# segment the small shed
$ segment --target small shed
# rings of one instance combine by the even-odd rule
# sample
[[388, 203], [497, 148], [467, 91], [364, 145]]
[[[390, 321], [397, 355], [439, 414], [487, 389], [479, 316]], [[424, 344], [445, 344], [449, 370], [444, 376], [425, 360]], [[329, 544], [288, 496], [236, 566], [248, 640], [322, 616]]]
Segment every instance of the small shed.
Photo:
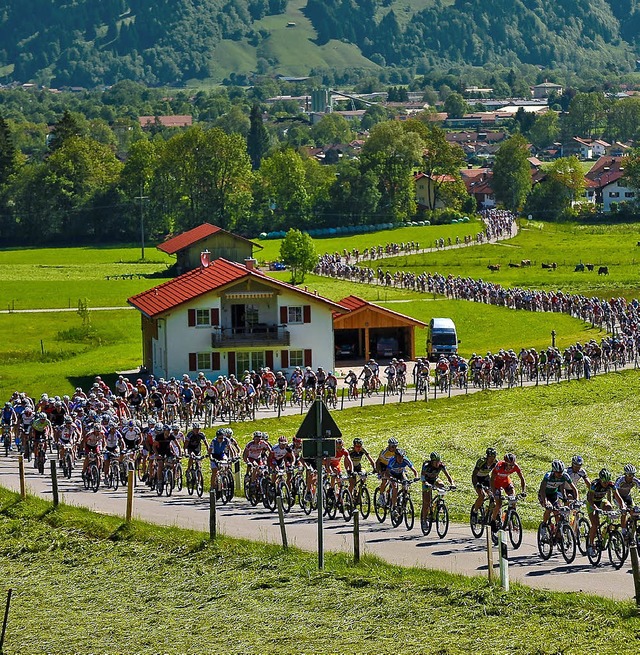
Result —
[[334, 313], [333, 324], [337, 360], [367, 360], [371, 358], [388, 359], [396, 356], [411, 360], [415, 359], [416, 349], [415, 328], [427, 328], [426, 323], [380, 306], [353, 295], [339, 301], [340, 305], [350, 311], [346, 313]]
[[208, 258], [212, 261], [222, 258], [231, 261], [244, 264], [245, 260], [253, 258], [254, 249], [263, 249], [260, 245], [250, 240], [208, 223], [204, 223], [192, 229], [177, 235], [157, 246], [159, 250], [170, 255], [176, 255], [176, 266], [179, 274], [198, 268], [201, 264], [201, 253], [207, 249], [210, 254]]

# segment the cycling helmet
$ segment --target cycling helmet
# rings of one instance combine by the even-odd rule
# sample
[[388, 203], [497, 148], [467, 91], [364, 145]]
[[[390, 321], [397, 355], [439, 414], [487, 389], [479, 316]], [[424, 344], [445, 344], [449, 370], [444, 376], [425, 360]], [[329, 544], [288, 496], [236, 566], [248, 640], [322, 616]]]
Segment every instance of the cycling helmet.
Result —
[[557, 459], [552, 461], [552, 471], [554, 472], [563, 473], [565, 469], [565, 467], [564, 463], [560, 460]]
[[223, 428], [225, 436], [228, 437], [233, 437], [233, 431], [232, 429], [227, 427], [228, 428]]
[[10, 408], [12, 407], [10, 402], [5, 402], [5, 408]]
[[153, 418], [149, 418], [151, 419], [148, 419], [148, 426], [151, 427], [155, 426], [156, 422]]
[[47, 417], [45, 412], [40, 412], [37, 414], [37, 418], [41, 420], [45, 420]]
[[259, 439], [263, 437], [263, 433], [260, 431], [254, 431], [253, 434], [253, 438], [255, 439]]
[[195, 421], [192, 425], [192, 429], [198, 429], [200, 428], [200, 424], [196, 422]]
[[171, 427], [171, 431], [179, 432], [179, 426], [177, 424], [173, 424]]
[[342, 445], [343, 444], [343, 440], [341, 438], [337, 438], [336, 440], [336, 444], [338, 445]]
[[488, 447], [486, 450], [486, 456], [489, 457], [496, 457], [497, 455], [497, 451], [496, 449], [492, 447]]
[[399, 443], [398, 439], [394, 437], [393, 437], [388, 440], [388, 446], [393, 446], [397, 447]]
[[363, 445], [363, 440], [360, 438], [354, 438], [353, 443], [354, 446], [359, 445]]
[[298, 437], [294, 437], [293, 440], [293, 444], [296, 446], [300, 446], [302, 443], [302, 439]]
[[131, 428], [135, 426], [135, 424], [133, 420], [129, 420], [127, 424], [129, 428], [130, 427]]
[[624, 474], [627, 475], [635, 475], [636, 473], [636, 467], [631, 464], [628, 464], [624, 466]]
[[598, 476], [601, 481], [606, 482], [610, 482], [612, 479], [612, 475], [611, 473], [608, 469], [605, 468], [601, 469]]
[[216, 432], [216, 437], [224, 437], [225, 435], [225, 429], [223, 428], [219, 428]]
[[400, 448], [396, 450], [396, 456], [404, 457], [406, 453], [406, 452], [404, 449]]
[[288, 440], [286, 436], [282, 435], [278, 438], [278, 442], [281, 444], [288, 444]]
[[433, 461], [441, 461], [441, 457], [439, 453], [435, 451], [430, 453], [430, 460]]
[[72, 423], [73, 421], [72, 417], [68, 415], [64, 417], [64, 422], [67, 423]]
[[584, 461], [582, 456], [578, 455], [574, 455], [572, 459], [572, 464], [576, 466], [582, 466]]
[[154, 430], [156, 434], [161, 434], [164, 430], [164, 426], [160, 423], [159, 423], [155, 426]]
[[511, 453], [507, 453], [504, 457], [504, 461], [507, 463], [511, 464], [515, 464], [516, 460], [516, 458], [515, 454]]

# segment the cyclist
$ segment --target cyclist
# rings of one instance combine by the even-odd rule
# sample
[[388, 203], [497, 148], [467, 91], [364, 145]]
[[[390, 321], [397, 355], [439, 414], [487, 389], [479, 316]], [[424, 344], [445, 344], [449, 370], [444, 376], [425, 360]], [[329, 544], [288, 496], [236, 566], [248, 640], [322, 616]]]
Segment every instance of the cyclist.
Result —
[[[387, 472], [390, 478], [397, 481], [402, 481], [405, 476], [406, 469], [411, 470], [415, 478], [418, 474], [411, 461], [405, 457], [405, 452], [403, 449], [397, 448], [394, 455], [389, 461], [387, 468]], [[391, 506], [396, 505], [398, 484], [393, 484], [391, 487]]]
[[589, 548], [591, 553], [593, 553], [593, 546], [599, 526], [600, 520], [598, 510], [603, 510], [608, 511], [612, 509], [611, 501], [612, 495], [619, 507], [622, 507], [623, 501], [613, 481], [611, 472], [604, 467], [599, 473], [598, 478], [592, 483], [587, 496], [587, 508], [591, 524], [589, 535]]
[[349, 387], [349, 396], [353, 398], [358, 398], [358, 390], [357, 386], [358, 382], [358, 378], [353, 370], [349, 370], [347, 374], [344, 379], [344, 383]]
[[11, 403], [12, 402], [5, 402], [0, 419], [0, 422], [3, 429], [6, 427], [9, 431], [9, 435], [10, 435], [18, 421], [18, 416], [15, 411]]
[[105, 447], [105, 452], [103, 470], [104, 480], [107, 481], [108, 477], [109, 461], [114, 458], [120, 459], [120, 450], [122, 445], [122, 438], [116, 422], [109, 422], [104, 439]]
[[[624, 466], [623, 474], [615, 482], [615, 487], [619, 494], [624, 504], [620, 505], [621, 510], [630, 509], [634, 507], [634, 503], [632, 498], [631, 493], [634, 488], [640, 488], [640, 480], [636, 477], [636, 467], [630, 463]], [[628, 517], [628, 513], [623, 510], [621, 517], [621, 527], [625, 536]]]
[[35, 458], [37, 458], [41, 447], [46, 453], [47, 441], [51, 439], [52, 431], [52, 425], [44, 412], [39, 412], [32, 424], [33, 453]]
[[92, 453], [96, 455], [96, 464], [99, 472], [102, 467], [102, 459], [101, 454], [104, 444], [104, 433], [100, 424], [95, 422], [91, 430], [89, 430], [81, 442], [81, 448], [85, 453], [85, 457], [82, 470], [82, 476], [84, 479], [89, 462], [89, 457]]
[[387, 389], [394, 389], [397, 371], [396, 367], [397, 361], [394, 357], [384, 370], [384, 374], [387, 379]]
[[268, 454], [267, 463], [271, 471], [271, 476], [272, 482], [275, 486], [276, 479], [278, 475], [286, 470], [290, 483], [290, 472], [295, 460], [292, 447], [289, 444], [286, 436], [281, 435], [276, 443]]
[[495, 503], [491, 518], [491, 522], [492, 532], [497, 532], [498, 526], [498, 518], [502, 503], [502, 491], [508, 496], [514, 495], [514, 487], [510, 476], [515, 473], [520, 479], [522, 495], [526, 493], [526, 486], [524, 477], [520, 468], [516, 463], [516, 456], [512, 453], [507, 453], [502, 461], [498, 462], [491, 472], [491, 490], [495, 498]]
[[60, 450], [59, 457], [61, 467], [68, 449], [71, 454], [73, 459], [75, 459], [75, 452], [76, 444], [80, 441], [81, 435], [80, 431], [70, 415], [66, 415], [64, 420], [64, 424], [59, 436], [59, 446]]
[[271, 452], [271, 446], [265, 439], [264, 433], [260, 431], [255, 431], [252, 436], [252, 440], [247, 443], [243, 451], [242, 458], [247, 465], [247, 471], [251, 476], [251, 482], [255, 482], [257, 475], [257, 466], [263, 462], [265, 453]]
[[[587, 488], [587, 491], [590, 487], [591, 483], [583, 466], [584, 461], [582, 456], [578, 455], [574, 455], [570, 466], [566, 469], [566, 473], [568, 474], [572, 481], [576, 490], [579, 482], [582, 480]], [[575, 500], [579, 500], [579, 493], [575, 498]]]
[[219, 497], [217, 486], [219, 462], [226, 461], [228, 453], [231, 443], [226, 436], [224, 428], [219, 428], [216, 432], [216, 438], [209, 444], [208, 451], [210, 459], [211, 475], [211, 489], [216, 489], [216, 497]]
[[185, 453], [188, 458], [187, 471], [190, 471], [194, 466], [194, 457], [198, 457], [201, 455], [202, 443], [209, 452], [209, 446], [207, 442], [205, 434], [200, 429], [200, 424], [196, 422], [193, 422], [191, 431], [188, 432], [185, 439]]
[[385, 492], [388, 481], [388, 475], [387, 470], [389, 462], [394, 456], [399, 444], [398, 438], [393, 437], [389, 438], [387, 447], [380, 452], [375, 464], [375, 469], [381, 479], [379, 499], [379, 504], [384, 507], [385, 499]]
[[[578, 492], [571, 478], [566, 471], [564, 463], [560, 460], [556, 459], [552, 461], [551, 470], [545, 474], [541, 482], [538, 493], [538, 500], [545, 511], [542, 519], [543, 523], [547, 523], [553, 510], [561, 507], [565, 498], [565, 490], [568, 491], [573, 498], [577, 498]], [[554, 524], [552, 529], [556, 529]]]
[[282, 371], [277, 371], [274, 386], [278, 396], [281, 400], [282, 407], [285, 403], [287, 387], [287, 380]]
[[353, 469], [353, 463], [350, 457], [348, 450], [344, 448], [343, 439], [339, 438], [336, 441], [336, 447], [335, 456], [325, 458], [323, 462], [327, 473], [331, 478], [331, 485], [335, 491], [335, 486], [337, 479], [341, 474], [341, 464], [343, 457], [346, 471], [350, 473]]
[[421, 520], [425, 520], [431, 511], [432, 495], [433, 486], [442, 488], [444, 485], [438, 478], [441, 472], [445, 475], [451, 487], [455, 487], [454, 482], [445, 465], [442, 461], [439, 452], [431, 452], [429, 460], [424, 460], [421, 471], [422, 491], [422, 503]]
[[325, 383], [325, 387], [327, 390], [328, 399], [335, 401], [337, 396], [337, 388], [338, 382], [337, 378], [333, 372], [329, 371], [327, 375]]
[[472, 484], [478, 496], [471, 511], [476, 514], [473, 517], [477, 519], [477, 513], [488, 496], [490, 492], [490, 475], [497, 462], [497, 450], [491, 446], [486, 449], [485, 457], [478, 458], [472, 473]]

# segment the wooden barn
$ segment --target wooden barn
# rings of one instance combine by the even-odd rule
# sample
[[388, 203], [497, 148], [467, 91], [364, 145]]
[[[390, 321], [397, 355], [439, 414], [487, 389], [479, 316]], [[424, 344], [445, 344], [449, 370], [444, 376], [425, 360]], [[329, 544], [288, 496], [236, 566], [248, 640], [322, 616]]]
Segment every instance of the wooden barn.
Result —
[[403, 358], [407, 360], [415, 360], [416, 346], [415, 328], [427, 328], [426, 324], [418, 320], [380, 306], [352, 295], [339, 301], [340, 305], [348, 309], [348, 313], [334, 313], [333, 319], [336, 360], [355, 360]]

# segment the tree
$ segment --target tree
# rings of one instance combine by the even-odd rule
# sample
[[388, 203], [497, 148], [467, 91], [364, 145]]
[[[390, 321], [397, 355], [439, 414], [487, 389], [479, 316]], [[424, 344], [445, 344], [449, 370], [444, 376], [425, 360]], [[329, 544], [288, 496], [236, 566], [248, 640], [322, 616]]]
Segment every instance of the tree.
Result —
[[531, 167], [528, 160], [529, 154], [526, 139], [519, 133], [504, 141], [497, 152], [493, 168], [493, 186], [497, 200], [503, 203], [507, 209], [517, 212], [524, 204], [526, 198], [532, 186]]
[[620, 141], [635, 140], [640, 132], [640, 98], [635, 97], [617, 101], [608, 113], [608, 133], [611, 139]]
[[53, 127], [49, 143], [49, 148], [52, 153], [62, 146], [67, 139], [74, 137], [82, 137], [88, 135], [88, 122], [85, 117], [80, 114], [70, 112], [66, 109], [62, 117]]
[[269, 135], [262, 118], [262, 113], [258, 105], [253, 104], [250, 115], [250, 126], [247, 138], [247, 150], [251, 160], [252, 168], [255, 170], [259, 169], [263, 157], [267, 152], [269, 148]]
[[461, 94], [453, 92], [448, 95], [444, 102], [444, 110], [447, 114], [449, 118], [461, 118], [469, 111], [469, 107]]
[[324, 115], [311, 129], [311, 135], [317, 147], [330, 144], [347, 143], [353, 139], [353, 133], [349, 123], [344, 117], [339, 114], [332, 113]]
[[552, 163], [547, 170], [547, 177], [551, 180], [557, 182], [564, 192], [563, 195], [567, 200], [568, 207], [579, 198], [583, 195], [585, 188], [585, 179], [582, 167], [580, 162], [576, 156], [562, 158], [557, 160]]
[[543, 148], [548, 146], [555, 142], [559, 136], [560, 130], [558, 115], [555, 111], [550, 110], [544, 113], [536, 115], [535, 121], [529, 130], [529, 139], [536, 148]]
[[566, 127], [569, 133], [567, 136], [574, 136], [590, 138], [596, 134], [600, 134], [603, 127], [603, 122], [606, 115], [606, 105], [604, 95], [598, 92], [588, 93], [582, 93], [578, 92], [570, 102], [566, 123]]
[[[626, 160], [623, 178], [624, 182], [637, 192], [640, 192], [640, 150], [636, 148], [624, 159]], [[638, 193], [635, 197], [638, 198]]]
[[291, 280], [292, 284], [298, 284], [304, 281], [305, 275], [314, 268], [317, 262], [317, 256], [312, 238], [298, 230], [292, 228], [287, 233], [281, 244], [280, 251], [280, 260], [291, 269]]
[[9, 127], [7, 123], [1, 115], [0, 118], [0, 188], [6, 184], [16, 165], [16, 157], [17, 153]]

